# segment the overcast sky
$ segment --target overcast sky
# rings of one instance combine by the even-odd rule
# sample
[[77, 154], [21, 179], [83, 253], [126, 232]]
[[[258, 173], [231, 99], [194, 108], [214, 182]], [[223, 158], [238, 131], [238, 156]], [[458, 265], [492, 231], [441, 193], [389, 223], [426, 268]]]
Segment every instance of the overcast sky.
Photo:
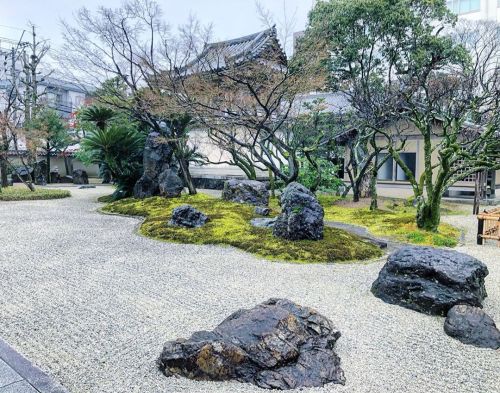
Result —
[[[165, 21], [173, 27], [185, 22], [191, 13], [204, 24], [212, 24], [214, 38], [224, 40], [253, 33], [264, 28], [258, 16], [256, 9], [255, 0], [157, 0], [162, 8]], [[32, 22], [37, 26], [40, 37], [50, 39], [52, 47], [58, 47], [61, 43], [61, 32], [60, 19], [72, 20], [76, 10], [84, 6], [94, 11], [100, 5], [104, 4], [109, 7], [115, 7], [120, 5], [123, 0], [0, 0], [0, 37], [6, 37], [12, 39], [18, 39], [22, 29], [27, 27], [28, 21]], [[288, 17], [295, 15], [295, 31], [302, 30], [306, 22], [308, 12], [315, 0], [260, 0], [261, 4], [272, 13], [277, 21], [283, 20], [283, 10], [285, 5]]]

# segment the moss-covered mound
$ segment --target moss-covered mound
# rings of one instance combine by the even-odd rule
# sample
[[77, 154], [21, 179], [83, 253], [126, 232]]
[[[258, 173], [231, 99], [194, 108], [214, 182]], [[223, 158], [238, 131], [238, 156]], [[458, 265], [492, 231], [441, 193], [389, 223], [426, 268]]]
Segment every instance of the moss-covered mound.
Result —
[[[350, 207], [342, 206], [339, 198], [324, 196], [320, 196], [320, 201], [325, 209], [325, 220], [342, 222], [366, 227], [373, 235], [387, 238], [391, 238], [397, 241], [420, 245], [427, 245], [441, 247], [456, 247], [460, 238], [460, 230], [448, 224], [441, 224], [437, 233], [418, 229], [415, 221], [416, 215], [416, 209], [411, 206], [407, 206], [403, 203], [394, 203], [394, 201], [382, 200], [382, 207], [384, 208], [374, 211], [370, 211], [368, 207]], [[442, 214], [461, 214], [458, 211], [452, 210], [448, 207], [444, 206], [442, 210]]]
[[[169, 199], [155, 197], [142, 200], [125, 199], [110, 204], [101, 209], [105, 212], [147, 217], [140, 229], [140, 233], [146, 236], [167, 241], [180, 243], [230, 245], [272, 260], [282, 260], [306, 263], [340, 262], [371, 259], [382, 255], [381, 250], [372, 244], [344, 231], [332, 228], [325, 228], [324, 239], [319, 241], [286, 241], [273, 237], [271, 230], [262, 228], [256, 228], [250, 225], [250, 219], [257, 217], [252, 206], [228, 202], [202, 194], [192, 196], [183, 196], [179, 198]], [[183, 204], [190, 204], [209, 216], [210, 220], [206, 225], [200, 228], [190, 229], [175, 227], [168, 225], [172, 213], [172, 209]], [[278, 213], [275, 209], [274, 214]]]
[[72, 196], [71, 195], [70, 191], [57, 189], [36, 188], [35, 191], [31, 191], [27, 188], [23, 186], [16, 186], [14, 187], [2, 188], [0, 195], [0, 201], [15, 201], [36, 200], [40, 200], [59, 199], [64, 198]]

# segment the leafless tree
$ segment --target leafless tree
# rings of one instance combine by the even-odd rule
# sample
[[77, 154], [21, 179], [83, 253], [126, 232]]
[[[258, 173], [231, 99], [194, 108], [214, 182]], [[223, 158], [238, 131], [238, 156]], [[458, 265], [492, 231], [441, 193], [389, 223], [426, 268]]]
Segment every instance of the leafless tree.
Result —
[[[121, 7], [114, 9], [102, 6], [94, 14], [86, 8], [80, 9], [75, 16], [75, 25], [62, 21], [64, 44], [57, 57], [63, 67], [70, 71], [71, 77], [82, 85], [98, 86], [107, 80], [116, 78], [126, 86], [126, 90], [116, 89], [115, 94], [108, 94], [97, 97], [100, 102], [126, 112], [151, 129], [164, 134], [165, 130], [164, 125], [170, 115], [180, 108], [177, 106], [160, 109], [157, 105], [165, 94], [160, 88], [157, 77], [170, 65], [163, 54], [167, 51], [171, 52], [171, 38], [169, 29], [162, 19], [162, 10], [155, 0], [130, 0], [124, 2]], [[182, 140], [171, 135], [168, 143], [172, 142], [182, 172], [191, 192], [195, 192], [191, 181], [188, 167], [176, 148]]]

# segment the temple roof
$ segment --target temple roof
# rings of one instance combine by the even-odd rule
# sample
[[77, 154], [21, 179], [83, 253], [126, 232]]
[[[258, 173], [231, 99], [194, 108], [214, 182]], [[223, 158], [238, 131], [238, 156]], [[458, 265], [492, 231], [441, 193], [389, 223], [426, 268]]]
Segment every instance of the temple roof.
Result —
[[246, 36], [224, 41], [206, 44], [201, 54], [192, 62], [185, 67], [188, 73], [206, 72], [222, 70], [226, 68], [230, 65], [238, 65], [246, 62], [265, 58], [269, 51], [277, 52], [279, 60], [286, 63], [286, 55], [280, 45], [277, 36], [276, 29], [274, 26], [266, 30]]

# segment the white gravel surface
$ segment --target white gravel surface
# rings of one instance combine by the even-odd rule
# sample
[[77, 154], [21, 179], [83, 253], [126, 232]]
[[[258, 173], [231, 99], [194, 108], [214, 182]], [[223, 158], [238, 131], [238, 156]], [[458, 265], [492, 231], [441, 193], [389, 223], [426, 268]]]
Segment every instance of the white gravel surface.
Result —
[[[443, 334], [443, 318], [427, 316], [396, 306], [387, 305], [370, 294], [370, 287], [383, 263], [340, 265], [299, 265], [269, 262], [231, 248], [170, 244], [148, 239], [134, 234], [138, 219], [98, 214], [96, 197], [109, 193], [109, 187], [82, 190], [71, 188], [73, 198], [51, 201], [0, 203], [0, 336], [72, 392], [139, 392], [144, 393], [177, 392], [201, 393], [210, 392], [230, 393], [263, 391], [248, 384], [197, 382], [181, 378], [166, 378], [157, 371], [155, 362], [166, 340], [189, 336], [194, 330], [211, 329], [226, 316], [239, 308], [252, 306], [271, 297], [286, 297], [303, 305], [312, 306], [334, 321], [343, 334], [336, 346], [347, 378], [346, 386], [330, 385], [320, 389], [304, 389], [303, 392], [382, 393], [396, 392], [429, 393], [500, 392], [500, 352], [467, 346]], [[485, 310], [500, 323], [500, 249], [493, 246], [478, 247], [469, 245], [458, 249], [482, 259], [490, 268], [487, 284], [489, 296], [485, 302]], [[451, 217], [464, 225], [464, 218]]]

